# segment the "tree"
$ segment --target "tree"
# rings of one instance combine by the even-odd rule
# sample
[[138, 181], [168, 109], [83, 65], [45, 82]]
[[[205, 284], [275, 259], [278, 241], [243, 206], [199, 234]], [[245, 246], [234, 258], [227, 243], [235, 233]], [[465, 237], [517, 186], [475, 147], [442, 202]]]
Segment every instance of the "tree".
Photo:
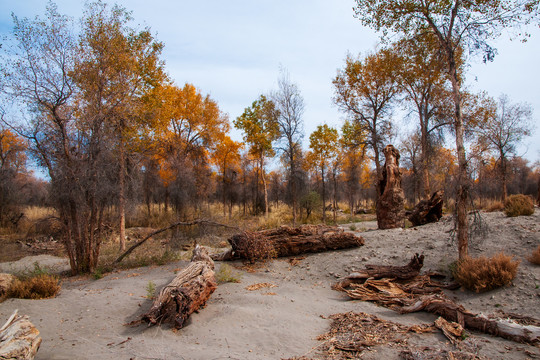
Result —
[[369, 55], [363, 60], [347, 57], [345, 67], [339, 71], [333, 82], [334, 86], [334, 102], [338, 105], [339, 109], [347, 114], [352, 122], [356, 122], [368, 135], [359, 140], [373, 152], [378, 178], [382, 171], [380, 158], [384, 145], [391, 133], [392, 125], [389, 119], [393, 99], [399, 92], [397, 80], [397, 57], [392, 49], [383, 49], [376, 53]]
[[[429, 175], [431, 149], [435, 139], [434, 135], [442, 133], [442, 128], [451, 123], [446, 111], [448, 95], [445, 85], [446, 80], [444, 60], [437, 48], [437, 40], [427, 33], [421, 41], [406, 39], [399, 41], [395, 46], [400, 50], [399, 54], [401, 58], [399, 72], [399, 82], [402, 90], [406, 95], [406, 99], [413, 104], [419, 120], [420, 160], [421, 184], [422, 188], [421, 193], [423, 198], [428, 199], [431, 195]], [[414, 172], [419, 171], [415, 162]]]
[[358, 123], [352, 123], [349, 121], [345, 121], [342, 127], [342, 135], [339, 140], [340, 148], [343, 158], [343, 174], [345, 186], [347, 190], [351, 219], [353, 218], [357, 194], [360, 189], [360, 184], [362, 176], [362, 165], [365, 159], [365, 153], [366, 145], [360, 145], [366, 143], [362, 140], [365, 136], [365, 134], [360, 127]]
[[0, 126], [0, 226], [9, 224], [8, 220], [12, 222], [17, 222], [20, 217], [18, 213], [18, 198], [20, 198], [21, 187], [18, 185], [17, 177], [22, 174], [26, 173], [26, 162], [27, 158], [25, 152], [27, 148], [23, 138], [22, 138], [9, 129]]
[[49, 2], [44, 20], [37, 18], [33, 20], [14, 18], [13, 46], [9, 48], [9, 57], [5, 64], [6, 78], [5, 96], [19, 104], [24, 112], [25, 117], [17, 131], [30, 142], [30, 149], [41, 165], [47, 169], [50, 176], [54, 202], [63, 225], [63, 240], [73, 273], [88, 272], [94, 270], [97, 264], [102, 236], [104, 211], [111, 198], [108, 165], [111, 160], [111, 153], [104, 144], [108, 142], [104, 117], [77, 110], [75, 98], [79, 90], [72, 76], [76, 62], [80, 55], [74, 34], [71, 32], [72, 24], [68, 18], [59, 14], [55, 5]]
[[438, 48], [444, 55], [448, 77], [451, 83], [454, 107], [454, 127], [459, 170], [457, 202], [457, 232], [459, 259], [466, 258], [468, 251], [468, 230], [467, 207], [470, 187], [467, 166], [467, 160], [464, 144], [464, 128], [462, 102], [462, 87], [463, 79], [459, 72], [458, 54], [464, 49], [474, 52], [482, 52], [485, 61], [492, 60], [497, 52], [488, 41], [500, 35], [502, 29], [529, 22], [538, 14], [539, 2], [526, 0], [506, 1], [431, 1], [409, 0], [390, 1], [384, 0], [356, 0], [355, 14], [364, 24], [378, 30], [383, 30], [383, 37], [391, 32], [399, 34], [406, 38], [420, 34], [431, 33], [437, 40]]
[[128, 153], [132, 152], [138, 139], [149, 129], [153, 128], [152, 117], [148, 115], [147, 99], [154, 94], [154, 89], [160, 86], [165, 79], [160, 56], [163, 44], [155, 40], [148, 29], [138, 31], [127, 26], [132, 19], [127, 9], [115, 5], [110, 10], [106, 4], [101, 2], [87, 3], [80, 40], [80, 52], [72, 75], [80, 89], [79, 111], [87, 112], [89, 116], [104, 116], [106, 129], [110, 133], [114, 142], [116, 163], [118, 174], [118, 204], [120, 249], [125, 251], [126, 165]]
[[232, 186], [235, 178], [238, 172], [236, 169], [239, 167], [240, 161], [240, 151], [242, 144], [233, 140], [228, 136], [224, 136], [221, 141], [217, 141], [212, 154], [213, 161], [218, 168], [220, 173], [222, 189], [223, 214], [226, 215], [227, 199], [229, 200], [229, 219], [232, 215], [232, 204], [233, 200], [232, 193]]
[[279, 143], [277, 149], [283, 153], [282, 157], [286, 162], [288, 170], [288, 181], [291, 197], [292, 206], [293, 224], [296, 224], [296, 218], [298, 209], [299, 163], [298, 155], [301, 150], [301, 143], [303, 136], [303, 124], [302, 117], [305, 108], [304, 101], [296, 84], [292, 83], [287, 72], [282, 70], [281, 76], [278, 80], [278, 90], [270, 95], [279, 113], [277, 120], [280, 132]]
[[529, 104], [521, 103], [512, 104], [507, 95], [501, 95], [498, 100], [496, 112], [492, 114], [474, 130], [477, 133], [479, 142], [486, 144], [489, 149], [497, 153], [499, 165], [499, 171], [501, 182], [501, 191], [503, 203], [506, 199], [507, 195], [507, 180], [508, 172], [507, 167], [508, 157], [515, 153], [517, 144], [526, 136], [530, 136], [531, 130], [532, 108]]
[[243, 131], [243, 139], [249, 146], [249, 151], [252, 156], [257, 159], [258, 174], [260, 174], [263, 183], [265, 216], [269, 215], [268, 192], [265, 171], [265, 158], [275, 155], [272, 143], [280, 136], [278, 120], [279, 115], [274, 102], [262, 94], [258, 100], [254, 101], [251, 106], [245, 109], [242, 115], [235, 119], [233, 123], [236, 128]]
[[309, 137], [310, 142], [309, 146], [311, 150], [307, 157], [308, 162], [312, 163], [321, 173], [322, 191], [323, 223], [326, 223], [326, 193], [325, 180], [327, 175], [327, 171], [333, 158], [336, 156], [338, 148], [338, 133], [336, 129], [332, 128], [325, 124], [323, 125], [319, 125], [315, 131]]

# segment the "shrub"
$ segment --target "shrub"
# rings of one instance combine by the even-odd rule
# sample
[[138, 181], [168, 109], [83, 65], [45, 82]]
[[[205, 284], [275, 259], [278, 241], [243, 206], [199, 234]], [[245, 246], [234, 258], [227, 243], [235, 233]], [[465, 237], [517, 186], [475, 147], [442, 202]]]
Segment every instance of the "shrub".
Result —
[[540, 244], [532, 253], [530, 257], [526, 258], [532, 263], [538, 265], [540, 265]]
[[19, 279], [15, 279], [6, 293], [7, 297], [27, 299], [41, 299], [54, 297], [60, 290], [60, 286], [58, 278], [55, 276], [47, 274], [40, 274], [36, 276]]
[[512, 257], [508, 256], [503, 253], [499, 253], [491, 258], [484, 257], [474, 258], [469, 257], [458, 263], [455, 271], [454, 276], [459, 283], [466, 288], [478, 292], [486, 291], [503, 286], [511, 282], [516, 276], [519, 261], [513, 261]]
[[226, 282], [239, 283], [240, 281], [240, 274], [233, 271], [232, 267], [230, 265], [226, 264], [221, 264], [220, 268], [219, 269], [215, 274], [216, 280], [220, 283], [228, 283]]
[[512, 195], [507, 198], [504, 205], [504, 210], [505, 214], [509, 217], [513, 217], [523, 215], [532, 215], [534, 212], [534, 205], [532, 199], [528, 196], [521, 194]]
[[153, 281], [149, 281], [146, 288], [147, 295], [145, 296], [149, 299], [153, 299], [155, 296], [156, 285], [155, 284]]

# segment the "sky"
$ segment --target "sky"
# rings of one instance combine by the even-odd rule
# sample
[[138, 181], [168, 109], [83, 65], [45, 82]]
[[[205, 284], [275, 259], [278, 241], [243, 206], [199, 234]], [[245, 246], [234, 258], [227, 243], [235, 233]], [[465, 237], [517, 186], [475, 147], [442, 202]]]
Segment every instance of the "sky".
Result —
[[[345, 117], [332, 102], [333, 90], [332, 81], [348, 53], [365, 55], [376, 50], [379, 37], [373, 30], [363, 27], [358, 19], [353, 17], [354, 0], [152, 0], [118, 0], [117, 3], [133, 11], [134, 23], [150, 27], [156, 38], [164, 43], [163, 59], [166, 63], [166, 71], [179, 87], [188, 82], [194, 85], [204, 94], [209, 94], [229, 116], [231, 121], [242, 114], [243, 110], [261, 95], [276, 89], [280, 66], [287, 70], [291, 81], [297, 84], [305, 101], [306, 108], [304, 116], [305, 147], [310, 133], [323, 123], [340, 128]], [[525, 140], [517, 152], [532, 162], [540, 160], [540, 72], [538, 64], [540, 57], [540, 29], [533, 27], [531, 38], [525, 43], [515, 40], [510, 42], [507, 35], [494, 43], [499, 52], [493, 63], [483, 64], [481, 58], [473, 59], [467, 73], [467, 85], [476, 91], [486, 91], [490, 96], [497, 97], [503, 93], [508, 95], [512, 102], [527, 102], [534, 108], [533, 123], [535, 127], [533, 135]], [[33, 17], [45, 13], [46, 0], [0, 0], [0, 35], [5, 35], [12, 30], [11, 12], [20, 17]], [[85, 1], [69, 0], [57, 0], [59, 12], [78, 18], [82, 13]], [[402, 138], [411, 126], [402, 124], [399, 133]], [[402, 112], [397, 111], [395, 121], [400, 124]], [[235, 130], [232, 135], [240, 141], [241, 134]]]

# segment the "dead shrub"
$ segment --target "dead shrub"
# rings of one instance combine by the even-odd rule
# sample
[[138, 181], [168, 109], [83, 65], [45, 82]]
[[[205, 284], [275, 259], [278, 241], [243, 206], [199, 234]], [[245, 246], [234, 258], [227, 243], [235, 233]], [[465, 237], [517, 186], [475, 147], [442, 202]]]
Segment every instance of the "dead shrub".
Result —
[[504, 204], [500, 201], [495, 201], [491, 202], [485, 206], [485, 211], [487, 212], [491, 212], [502, 211], [504, 208]]
[[46, 274], [41, 274], [34, 277], [19, 279], [15, 279], [6, 293], [6, 296], [11, 298], [32, 299], [41, 299], [54, 297], [60, 290], [60, 286], [58, 278], [52, 275]]
[[540, 265], [540, 244], [532, 253], [530, 257], [527, 258], [528, 261], [534, 264], [539, 265]]
[[466, 288], [478, 292], [482, 292], [503, 286], [509, 283], [515, 278], [519, 262], [518, 260], [514, 261], [512, 257], [501, 253], [489, 258], [485, 257], [473, 258], [469, 257], [458, 263], [455, 271], [454, 276], [459, 283]]
[[504, 205], [504, 212], [508, 217], [512, 217], [524, 215], [526, 216], [534, 214], [534, 205], [532, 199], [528, 196], [521, 194], [516, 195], [512, 195], [507, 198]]
[[277, 257], [277, 252], [271, 242], [270, 242], [264, 237], [259, 234], [251, 232], [245, 232], [242, 234], [235, 235], [229, 240], [237, 253], [238, 257], [247, 259], [250, 263], [254, 263], [258, 261], [266, 261]]

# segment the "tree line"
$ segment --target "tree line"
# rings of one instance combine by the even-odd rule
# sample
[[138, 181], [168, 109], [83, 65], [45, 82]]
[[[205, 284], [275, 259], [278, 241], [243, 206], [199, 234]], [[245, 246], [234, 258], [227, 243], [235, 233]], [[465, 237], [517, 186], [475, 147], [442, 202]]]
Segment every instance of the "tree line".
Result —
[[[9, 210], [22, 201], [54, 205], [63, 226], [63, 240], [74, 272], [91, 272], [97, 265], [100, 247], [106, 235], [105, 223], [114, 223], [119, 235], [121, 249], [125, 249], [125, 214], [137, 204], [144, 205], [149, 215], [153, 203], [174, 211], [180, 219], [212, 202], [221, 202], [224, 216], [232, 217], [234, 207], [243, 214], [269, 214], [273, 202], [289, 203], [293, 225], [320, 204], [323, 222], [328, 208], [333, 211], [334, 221], [339, 202], [347, 202], [352, 213], [376, 199], [382, 168], [381, 149], [396, 138], [395, 109], [406, 104], [416, 125], [414, 132], [401, 139], [406, 194], [411, 204], [443, 187], [447, 198], [456, 200], [460, 257], [464, 254], [463, 241], [467, 208], [472, 189], [480, 198], [505, 198], [508, 192], [535, 193], [533, 168], [516, 155], [516, 147], [531, 130], [532, 110], [529, 104], [514, 103], [504, 95], [495, 100], [485, 93], [472, 94], [464, 86], [469, 48], [476, 46], [488, 60], [494, 55], [482, 26], [510, 26], [523, 21], [538, 5], [515, 2], [513, 9], [506, 9], [507, 4], [470, 5], [459, 1], [433, 8], [423, 2], [357, 1], [356, 14], [365, 25], [404, 34], [397, 42], [385, 42], [378, 51], [362, 56], [348, 55], [333, 81], [333, 102], [347, 116], [340, 129], [321, 124], [309, 137], [309, 149], [303, 148], [305, 104], [300, 90], [284, 68], [280, 72], [277, 89], [258, 96], [231, 124], [242, 132], [243, 142], [230, 137], [231, 122], [216, 101], [192, 84], [178, 85], [168, 76], [161, 55], [164, 44], [155, 39], [150, 29], [133, 27], [131, 13], [122, 7], [96, 2], [88, 3], [78, 27], [72, 19], [59, 13], [55, 3], [49, 2], [44, 18], [21, 19], [13, 15], [14, 27], [11, 39], [3, 44], [1, 91], [2, 96], [0, 140], [0, 221], [15, 221]], [[33, 179], [25, 164], [28, 156], [48, 173], [49, 182]], [[457, 149], [448, 149], [445, 140], [453, 136]], [[487, 15], [495, 17], [489, 25], [480, 20]], [[471, 152], [464, 156], [466, 143]], [[17, 190], [26, 187], [26, 195]]]

